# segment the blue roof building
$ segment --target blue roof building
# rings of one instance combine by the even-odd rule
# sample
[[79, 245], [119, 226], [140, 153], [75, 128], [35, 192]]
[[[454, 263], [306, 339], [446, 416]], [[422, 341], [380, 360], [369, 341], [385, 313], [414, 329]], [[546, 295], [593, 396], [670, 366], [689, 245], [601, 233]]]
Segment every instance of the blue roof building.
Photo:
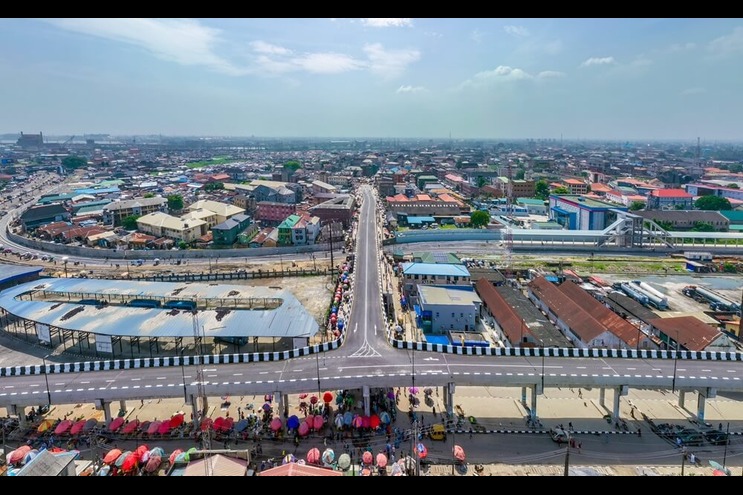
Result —
[[403, 294], [409, 305], [419, 304], [419, 294], [418, 285], [459, 286], [471, 286], [471, 278], [469, 270], [462, 264], [420, 263], [414, 262], [402, 263], [400, 268], [403, 280]]

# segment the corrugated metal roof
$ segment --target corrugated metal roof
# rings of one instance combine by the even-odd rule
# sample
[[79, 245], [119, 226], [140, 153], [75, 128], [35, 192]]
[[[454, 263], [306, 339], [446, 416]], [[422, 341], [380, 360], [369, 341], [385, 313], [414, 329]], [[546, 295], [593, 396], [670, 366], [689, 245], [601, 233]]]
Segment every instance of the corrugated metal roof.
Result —
[[[14, 287], [0, 293], [0, 307], [19, 317], [60, 328], [110, 336], [172, 337], [193, 337], [193, 320], [191, 312], [157, 308], [145, 308], [111, 305], [103, 307], [58, 301], [66, 299], [69, 292], [71, 301], [94, 297], [103, 300], [117, 296], [161, 299], [167, 297], [180, 300], [211, 299], [210, 306], [226, 308], [248, 298], [282, 299], [282, 303], [277, 309], [261, 310], [235, 309], [211, 309], [198, 311], [198, 320], [206, 337], [309, 337], [317, 332], [319, 325], [290, 291], [240, 285], [121, 281], [84, 279], [43, 279]], [[15, 299], [20, 294], [43, 290], [59, 292], [61, 297], [54, 301], [42, 300]]]
[[402, 267], [404, 275], [425, 275], [448, 276], [470, 277], [470, 274], [468, 270], [464, 265], [458, 264], [417, 263], [413, 262], [406, 263], [403, 263]]
[[41, 272], [44, 267], [30, 266], [20, 266], [0, 263], [0, 285], [7, 283], [13, 279]]

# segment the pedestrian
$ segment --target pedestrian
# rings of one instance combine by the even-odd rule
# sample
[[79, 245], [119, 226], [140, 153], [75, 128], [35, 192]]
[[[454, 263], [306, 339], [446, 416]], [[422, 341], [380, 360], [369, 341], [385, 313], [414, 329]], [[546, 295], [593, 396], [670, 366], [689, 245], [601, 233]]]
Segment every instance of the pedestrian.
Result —
[[434, 417], [436, 414], [436, 409], [435, 405], [433, 406], [432, 407], [432, 413]]
[[631, 415], [632, 419], [635, 419], [634, 408], [632, 408], [631, 411]]
[[578, 397], [581, 398], [582, 398], [582, 391], [580, 388], [578, 391]]
[[470, 426], [469, 433], [469, 438], [472, 439], [473, 431], [473, 430]]
[[582, 442], [578, 442], [577, 446], [578, 450], [578, 453], [582, 452], [581, 451], [582, 446]]

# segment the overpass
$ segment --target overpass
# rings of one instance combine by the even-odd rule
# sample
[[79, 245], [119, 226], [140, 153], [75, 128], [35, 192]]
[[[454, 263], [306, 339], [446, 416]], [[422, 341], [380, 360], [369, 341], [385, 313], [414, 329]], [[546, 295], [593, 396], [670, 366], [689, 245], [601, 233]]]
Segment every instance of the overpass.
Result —
[[[514, 349], [466, 347], [395, 340], [384, 317], [379, 262], [382, 255], [375, 195], [368, 186], [361, 189], [363, 200], [357, 233], [355, 273], [351, 314], [343, 334], [335, 341], [279, 352], [150, 358], [70, 363], [54, 363], [46, 356], [42, 363], [0, 369], [0, 404], [22, 416], [23, 408], [46, 403], [95, 403], [110, 417], [111, 402], [140, 399], [181, 397], [196, 408], [198, 389], [202, 385], [208, 396], [275, 394], [281, 407], [286, 407], [285, 395], [318, 390], [361, 389], [367, 414], [371, 388], [443, 386], [446, 410], [452, 415], [456, 386], [520, 386], [522, 400], [533, 420], [537, 418], [538, 396], [549, 387], [588, 387], [601, 389], [600, 401], [604, 403], [606, 389], [612, 395], [614, 416], [618, 418], [620, 398], [631, 388], [666, 389], [679, 393], [679, 403], [683, 406], [686, 392], [698, 392], [697, 417], [703, 422], [705, 400], [723, 391], [743, 392], [743, 354], [710, 352], [544, 348]], [[204, 367], [203, 381], [196, 383], [192, 365]]]

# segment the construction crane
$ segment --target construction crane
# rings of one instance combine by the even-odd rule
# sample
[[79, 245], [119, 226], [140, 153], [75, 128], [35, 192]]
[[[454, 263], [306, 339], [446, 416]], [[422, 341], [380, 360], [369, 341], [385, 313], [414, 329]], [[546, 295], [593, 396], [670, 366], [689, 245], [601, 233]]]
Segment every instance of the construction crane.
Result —
[[[195, 349], [198, 355], [198, 363], [195, 362], [197, 389], [197, 393], [198, 397], [193, 400], [200, 401], [198, 411], [200, 411], [199, 420], [199, 428], [201, 421], [206, 413], [207, 403], [207, 398], [204, 385], [203, 352], [202, 336], [198, 316], [198, 309], [192, 310], [192, 318], [194, 341]], [[210, 430], [208, 427], [206, 431], [202, 431], [201, 440], [202, 450], [206, 451], [210, 450], [211, 446]]]

